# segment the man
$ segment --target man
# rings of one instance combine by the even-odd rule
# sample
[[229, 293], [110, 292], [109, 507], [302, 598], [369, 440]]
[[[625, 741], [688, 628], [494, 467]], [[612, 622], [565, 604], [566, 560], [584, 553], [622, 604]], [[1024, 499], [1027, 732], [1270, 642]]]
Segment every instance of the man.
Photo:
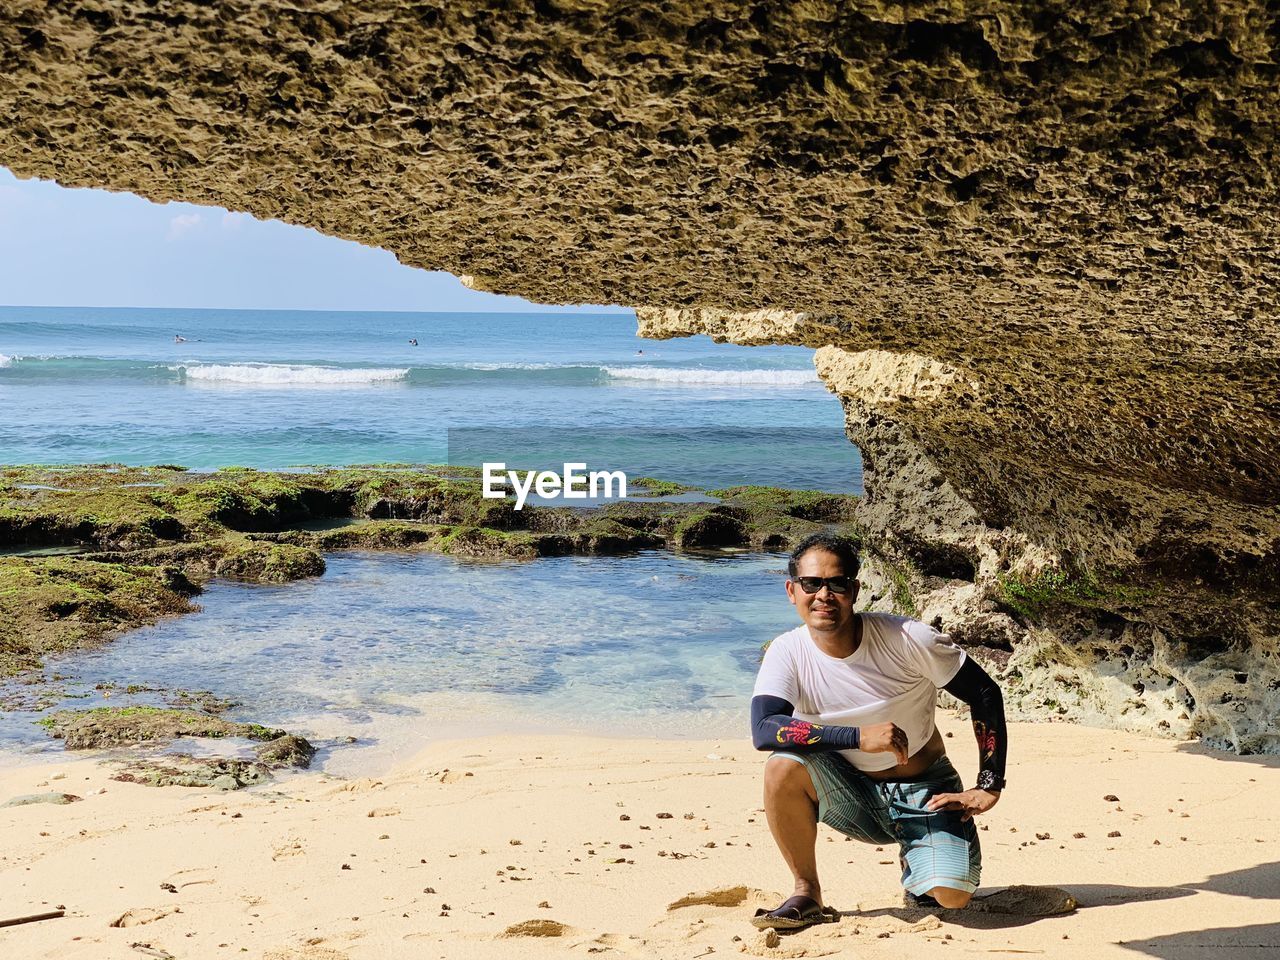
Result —
[[[772, 835], [794, 878], [794, 894], [775, 910], [758, 912], [752, 923], [761, 928], [794, 929], [839, 918], [824, 904], [814, 856], [818, 822], [824, 822], [848, 836], [875, 845], [898, 843], [906, 901], [919, 906], [958, 908], [966, 906], [979, 882], [980, 850], [973, 817], [994, 807], [1004, 786], [1006, 739], [1002, 695], [992, 678], [945, 635], [916, 620], [884, 614], [854, 612], [859, 564], [856, 549], [847, 538], [819, 533], [802, 541], [790, 556], [786, 591], [804, 624], [771, 642], [757, 676], [752, 703], [753, 740], [757, 749], [773, 751], [765, 767], [765, 810]], [[939, 687], [969, 704], [979, 747], [979, 773], [976, 787], [966, 791], [947, 755], [933, 716]]]

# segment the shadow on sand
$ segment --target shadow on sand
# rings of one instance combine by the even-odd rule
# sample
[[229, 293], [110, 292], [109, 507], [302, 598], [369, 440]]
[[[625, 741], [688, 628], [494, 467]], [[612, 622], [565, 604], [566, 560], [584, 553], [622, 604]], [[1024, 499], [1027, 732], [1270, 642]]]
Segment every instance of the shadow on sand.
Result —
[[1024, 893], [1016, 902], [990, 909], [997, 904], [1004, 888], [978, 891], [970, 908], [959, 910], [925, 910], [917, 908], [898, 907], [846, 912], [841, 916], [858, 917], [893, 917], [908, 923], [916, 922], [934, 913], [949, 924], [972, 929], [1000, 929], [1017, 927], [1071, 913], [1072, 909], [1062, 907], [1067, 895], [1075, 901], [1075, 911], [1111, 905], [1194, 896], [1196, 890], [1183, 887], [1135, 887], [1101, 884], [1081, 884], [1058, 887], [1047, 886], [1006, 888]]
[[1125, 948], [1162, 960], [1273, 960], [1280, 955], [1280, 922], [1246, 926], [1210, 928], [1158, 937], [1147, 940], [1121, 943]]
[[[1063, 916], [1063, 893], [1075, 899], [1077, 911], [1142, 902], [1191, 897], [1202, 891], [1257, 899], [1280, 900], [1280, 863], [1269, 863], [1207, 877], [1204, 881], [1176, 885], [1141, 887], [1106, 884], [1068, 884], [1060, 888], [1047, 886], [1008, 888], [1007, 892], [1020, 891], [1021, 895], [1010, 900], [1001, 900], [1001, 889], [977, 892], [973, 907], [962, 910], [929, 911], [916, 908], [899, 907], [843, 912], [842, 917], [892, 917], [912, 924], [934, 913], [949, 924], [972, 929], [1003, 929], [1023, 926], [1041, 920]], [[1280, 958], [1280, 922], [1248, 927], [1216, 928], [1172, 934], [1140, 942], [1117, 941], [1127, 948], [1167, 960], [1200, 960], [1211, 956], [1243, 960]]]
[[1180, 753], [1210, 757], [1216, 760], [1254, 765], [1260, 767], [1272, 769], [1280, 768], [1280, 755], [1270, 754], [1238, 754], [1233, 751], [1208, 746], [1198, 741], [1177, 743], [1176, 750]]

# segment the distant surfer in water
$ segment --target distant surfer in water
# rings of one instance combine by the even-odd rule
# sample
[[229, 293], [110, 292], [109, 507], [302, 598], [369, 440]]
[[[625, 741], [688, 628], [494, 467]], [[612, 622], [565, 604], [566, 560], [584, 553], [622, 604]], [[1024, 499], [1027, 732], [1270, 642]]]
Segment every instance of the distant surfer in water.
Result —
[[174, 338], [174, 343], [183, 343], [188, 342], [186, 338], [178, 334], [176, 334]]
[[418, 345], [418, 341], [416, 338], [412, 338], [408, 341], [410, 345], [417, 347]]

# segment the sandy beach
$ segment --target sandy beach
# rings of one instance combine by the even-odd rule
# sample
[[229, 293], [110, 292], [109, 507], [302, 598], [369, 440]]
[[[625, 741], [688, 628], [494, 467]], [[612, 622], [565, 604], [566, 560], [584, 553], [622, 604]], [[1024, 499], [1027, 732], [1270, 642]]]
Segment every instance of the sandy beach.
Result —
[[[111, 768], [85, 758], [0, 771], [0, 799], [58, 790], [84, 798], [65, 805], [38, 804], [0, 809], [0, 881], [5, 919], [65, 907], [66, 917], [0, 929], [0, 955], [16, 958], [214, 958], [246, 955], [264, 960], [521, 957], [599, 954], [669, 958], [737, 955], [791, 957], [880, 957], [1032, 954], [1091, 958], [1275, 957], [1280, 945], [1280, 847], [1269, 802], [1280, 795], [1280, 760], [1215, 754], [1194, 745], [1061, 724], [1013, 724], [1009, 790], [983, 822], [984, 874], [980, 896], [1014, 884], [1064, 888], [1081, 904], [1073, 914], [1037, 918], [969, 910], [935, 915], [901, 908], [896, 851], [852, 843], [823, 826], [818, 852], [827, 902], [842, 911], [842, 921], [774, 939], [747, 922], [756, 907], [773, 906], [790, 885], [760, 810], [761, 757], [747, 742], [510, 737], [443, 741], [382, 777], [344, 780], [312, 772], [237, 793], [144, 786], [110, 780]], [[968, 781], [976, 760], [965, 720], [942, 715], [950, 753]]]

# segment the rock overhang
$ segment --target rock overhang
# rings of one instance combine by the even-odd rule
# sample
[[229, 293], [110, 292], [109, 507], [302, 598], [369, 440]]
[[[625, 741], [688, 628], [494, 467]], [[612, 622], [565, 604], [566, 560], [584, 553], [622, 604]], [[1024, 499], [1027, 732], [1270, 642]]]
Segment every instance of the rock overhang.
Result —
[[1255, 5], [803, 2], [328, 2], [305, 6], [153, 0], [69, 4], [0, 0], [0, 158], [17, 175], [227, 207], [388, 249], [409, 265], [469, 275], [474, 286], [549, 303], [621, 303], [637, 307], [646, 333], [813, 346], [870, 466], [864, 523], [893, 551], [921, 560], [964, 552], [980, 576], [1050, 566], [1136, 570], [1186, 585], [1180, 610], [1143, 612], [1174, 634], [1216, 632], [1245, 647], [1273, 650], [1280, 614], [1280, 324], [1276, 319], [1280, 255], [1275, 134], [1280, 114], [1280, 14]]

